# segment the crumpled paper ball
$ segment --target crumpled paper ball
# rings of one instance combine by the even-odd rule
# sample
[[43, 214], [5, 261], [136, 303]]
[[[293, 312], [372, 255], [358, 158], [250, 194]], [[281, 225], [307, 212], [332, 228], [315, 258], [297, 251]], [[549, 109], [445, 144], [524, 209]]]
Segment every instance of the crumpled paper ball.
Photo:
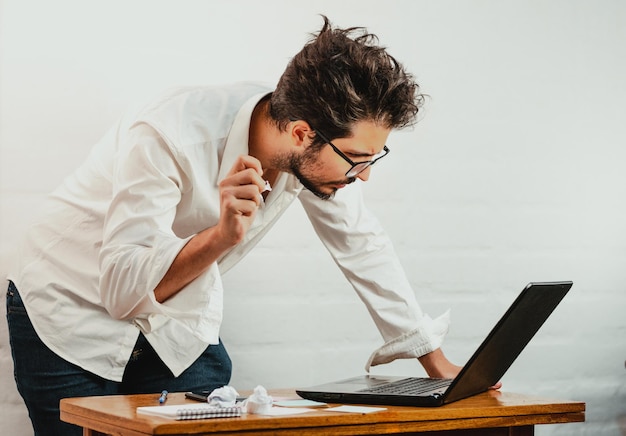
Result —
[[272, 407], [273, 401], [272, 397], [269, 395], [264, 387], [259, 385], [254, 389], [253, 394], [246, 399], [244, 403], [244, 407], [247, 413], [264, 415], [262, 414], [268, 414]]
[[209, 405], [217, 407], [230, 407], [235, 406], [238, 393], [233, 387], [227, 385], [227, 386], [213, 390], [207, 399]]

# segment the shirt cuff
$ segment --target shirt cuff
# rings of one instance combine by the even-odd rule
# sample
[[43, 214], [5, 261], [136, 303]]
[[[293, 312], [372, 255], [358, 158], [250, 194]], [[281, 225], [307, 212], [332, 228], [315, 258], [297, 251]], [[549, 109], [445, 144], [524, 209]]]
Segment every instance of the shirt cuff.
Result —
[[449, 310], [434, 320], [425, 314], [420, 326], [389, 341], [373, 352], [365, 366], [365, 370], [368, 372], [372, 366], [389, 363], [397, 359], [418, 358], [441, 347], [450, 325], [450, 312]]

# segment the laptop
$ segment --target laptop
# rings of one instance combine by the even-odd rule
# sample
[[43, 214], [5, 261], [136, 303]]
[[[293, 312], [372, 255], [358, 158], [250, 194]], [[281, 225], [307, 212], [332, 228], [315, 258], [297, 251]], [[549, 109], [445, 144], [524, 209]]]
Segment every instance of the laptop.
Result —
[[529, 283], [523, 290], [454, 379], [440, 379], [421, 377], [398, 377], [378, 375], [365, 375], [322, 385], [296, 390], [297, 394], [303, 398], [316, 401], [338, 403], [435, 407], [453, 402], [485, 391], [497, 383], [571, 288], [572, 282], [554, 282]]

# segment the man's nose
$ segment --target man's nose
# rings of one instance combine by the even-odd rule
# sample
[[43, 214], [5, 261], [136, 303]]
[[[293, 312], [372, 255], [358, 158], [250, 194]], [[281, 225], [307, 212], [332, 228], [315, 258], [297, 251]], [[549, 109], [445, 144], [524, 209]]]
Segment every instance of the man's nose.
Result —
[[365, 182], [368, 181], [370, 175], [371, 167], [368, 166], [368, 167], [357, 175], [358, 178]]

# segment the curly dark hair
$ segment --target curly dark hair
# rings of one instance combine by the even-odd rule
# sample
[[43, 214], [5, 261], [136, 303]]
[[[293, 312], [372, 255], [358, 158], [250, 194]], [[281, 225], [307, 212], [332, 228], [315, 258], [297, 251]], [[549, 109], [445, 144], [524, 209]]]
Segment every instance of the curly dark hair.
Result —
[[[388, 128], [403, 128], [416, 123], [418, 110], [422, 106], [424, 98], [412, 75], [382, 47], [377, 45], [379, 38], [362, 27], [353, 27], [345, 29], [333, 28], [327, 17], [322, 15], [324, 22], [322, 29], [292, 58], [280, 79], [270, 100], [269, 113], [280, 129], [284, 130], [289, 122], [295, 120], [306, 120], [314, 130], [318, 129], [331, 139], [351, 136], [352, 125], [360, 121], [372, 121]], [[324, 143], [317, 135], [313, 144]]]

